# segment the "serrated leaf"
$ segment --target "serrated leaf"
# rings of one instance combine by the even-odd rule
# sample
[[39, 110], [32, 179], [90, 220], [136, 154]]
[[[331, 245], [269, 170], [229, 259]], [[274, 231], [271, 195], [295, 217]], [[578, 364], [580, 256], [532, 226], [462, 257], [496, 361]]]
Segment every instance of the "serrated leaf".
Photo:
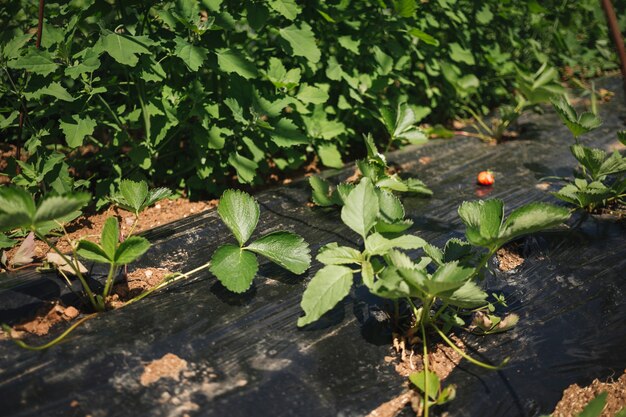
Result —
[[316, 321], [326, 313], [336, 306], [339, 302], [349, 294], [353, 279], [353, 273], [351, 269], [345, 266], [333, 265], [328, 265], [318, 271], [308, 285], [303, 294], [301, 306], [306, 315], [298, 319], [297, 325], [301, 327]]
[[322, 104], [327, 102], [329, 98], [328, 93], [321, 88], [309, 85], [304, 85], [300, 90], [296, 96], [298, 99], [305, 103]]
[[467, 281], [464, 285], [457, 289], [438, 294], [438, 297], [443, 301], [453, 306], [464, 308], [473, 308], [485, 305], [488, 294], [483, 291], [472, 281]]
[[53, 196], [45, 198], [38, 206], [33, 217], [33, 222], [36, 226], [46, 222], [60, 219], [80, 209], [90, 202], [91, 196], [86, 193], [76, 193], [62, 196]]
[[504, 204], [501, 200], [495, 199], [490, 200], [467, 202], [463, 202], [458, 209], [458, 213], [466, 227], [466, 236], [468, 241], [477, 246], [490, 247], [494, 245], [498, 237], [503, 217]]
[[429, 45], [435, 46], [439, 46], [439, 42], [437, 39], [430, 35], [416, 28], [412, 28], [408, 30], [408, 33], [417, 38], [421, 40], [425, 43]]
[[348, 227], [360, 235], [365, 239], [368, 233], [376, 223], [379, 211], [379, 205], [377, 196], [374, 187], [369, 179], [363, 178], [360, 182], [350, 193], [344, 201], [344, 205], [341, 212], [341, 219]]
[[391, 239], [384, 238], [380, 233], [373, 233], [365, 239], [365, 248], [370, 255], [382, 255], [395, 248], [404, 249], [417, 249], [422, 247], [427, 244], [423, 239], [413, 235], [404, 235]]
[[13, 248], [17, 242], [17, 241], [10, 238], [4, 234], [0, 232], [0, 250]]
[[343, 162], [341, 158], [341, 154], [337, 148], [335, 144], [329, 143], [325, 143], [318, 146], [317, 149], [318, 156], [319, 156], [323, 165], [332, 168], [343, 168]]
[[576, 138], [583, 134], [587, 133], [595, 128], [599, 127], [601, 124], [601, 120], [596, 116], [591, 113], [584, 113], [579, 116], [571, 105], [567, 101], [563, 96], [558, 98], [552, 98], [551, 101], [555, 110], [563, 122]]
[[316, 205], [324, 207], [335, 205], [337, 202], [333, 199], [332, 194], [330, 190], [330, 184], [325, 180], [317, 176], [309, 176], [309, 181], [312, 191], [312, 200]]
[[126, 179], [121, 181], [119, 188], [124, 201], [131, 210], [128, 210], [136, 213], [140, 212], [149, 193], [147, 183], [144, 181], [135, 181]]
[[99, 57], [99, 53], [92, 48], [87, 48], [84, 53], [81, 57], [81, 61], [78, 63], [65, 69], [65, 75], [74, 79], [78, 78], [81, 74], [88, 73], [92, 73], [100, 67], [101, 63]]
[[93, 242], [83, 239], [78, 242], [77, 249], [77, 254], [81, 257], [85, 259], [97, 262], [104, 263], [112, 263], [114, 259], [109, 257], [105, 251], [100, 246]]
[[500, 234], [499, 239], [502, 244], [521, 236], [559, 225], [569, 219], [571, 213], [566, 208], [560, 207], [545, 203], [535, 202], [521, 207], [513, 211], [506, 220], [502, 227], [502, 231]]
[[407, 18], [412, 17], [417, 9], [417, 4], [416, 0], [392, 0], [393, 6], [394, 6], [394, 10], [399, 16]]
[[217, 210], [219, 215], [222, 220], [231, 231], [241, 246], [245, 245], [256, 228], [259, 219], [260, 211], [258, 203], [253, 197], [246, 193], [238, 190], [226, 190], [221, 196]]
[[321, 56], [321, 52], [317, 46], [315, 37], [310, 25], [303, 21], [300, 28], [299, 28], [294, 24], [279, 30], [279, 35], [290, 44], [294, 56], [301, 56], [313, 63], [318, 63]]
[[221, 70], [227, 73], [235, 73], [246, 79], [256, 78], [258, 75], [258, 71], [254, 64], [245, 58], [240, 52], [229, 49], [220, 49], [216, 51], [218, 61], [218, 65]]
[[235, 169], [237, 173], [238, 181], [241, 183], [252, 183], [256, 175], [256, 171], [259, 165], [254, 161], [241, 155], [237, 152], [235, 152], [230, 154], [228, 161]]
[[605, 160], [594, 174], [594, 179], [600, 179], [606, 176], [620, 173], [626, 171], [626, 159], [616, 150]]
[[180, 38], [175, 39], [176, 42], [175, 55], [181, 59], [191, 71], [197, 71], [202, 65], [205, 60], [206, 60], [208, 51], [204, 48], [199, 46], [194, 45]]
[[570, 146], [571, 152], [581, 165], [582, 165], [588, 169], [594, 178], [595, 178], [603, 163], [607, 157], [606, 152], [600, 149], [596, 149], [587, 147], [577, 144]]
[[357, 264], [361, 262], [362, 256], [358, 250], [350, 247], [340, 246], [335, 242], [334, 242], [321, 247], [316, 257], [318, 261], [328, 265]]
[[38, 98], [42, 95], [48, 95], [67, 102], [72, 102], [75, 100], [68, 91], [58, 82], [53, 82], [48, 85], [30, 94], [26, 93], [24, 95], [28, 98]]
[[70, 148], [75, 148], [82, 145], [85, 137], [93, 134], [94, 130], [97, 125], [95, 121], [88, 116], [82, 117], [78, 115], [73, 115], [71, 120], [64, 120], [60, 121], [60, 127], [65, 136], [66, 142]]
[[101, 50], [107, 53], [116, 61], [121, 64], [133, 67], [137, 64], [139, 59], [138, 54], [150, 54], [150, 50], [146, 47], [153, 43], [146, 37], [131, 36], [114, 33], [111, 33], [101, 38], [98, 44], [93, 48], [97, 51]]
[[474, 274], [475, 269], [462, 266], [457, 262], [445, 263], [436, 270], [431, 279], [426, 282], [429, 294], [433, 295], [437, 295], [441, 293], [459, 288]]
[[258, 239], [245, 248], [249, 250], [270, 259], [271, 261], [296, 274], [302, 274], [309, 268], [311, 260], [310, 250], [308, 245], [301, 236], [293, 233], [282, 231], [271, 233]]
[[16, 69], [23, 69], [33, 73], [45, 76], [53, 72], [58, 68], [58, 64], [55, 63], [53, 57], [46, 51], [30, 48], [27, 54], [16, 59], [8, 62], [7, 66]]
[[115, 259], [116, 250], [119, 242], [119, 227], [117, 219], [114, 217], [108, 217], [102, 229], [101, 235], [101, 239], [100, 244], [109, 259]]
[[242, 293], [249, 289], [258, 270], [258, 263], [254, 254], [233, 245], [222, 245], [214, 253], [212, 257], [210, 270], [226, 288], [235, 293]]
[[274, 10], [289, 20], [293, 21], [301, 12], [301, 7], [296, 4], [295, 0], [269, 0], [268, 5]]
[[294, 122], [289, 119], [281, 118], [277, 123], [274, 130], [270, 134], [273, 142], [280, 147], [290, 147], [310, 143], [309, 139], [307, 137]]
[[378, 201], [380, 210], [379, 215], [382, 220], [388, 223], [393, 223], [400, 220], [404, 220], [405, 212], [403, 205], [397, 197], [391, 193], [381, 189], [377, 189]]
[[31, 194], [21, 188], [8, 187], [4, 186], [0, 188], [0, 231], [9, 231], [18, 228], [28, 228], [32, 226], [32, 219], [36, 210], [35, 203]]
[[132, 236], [127, 238], [120, 244], [115, 252], [115, 256], [114, 261], [116, 265], [125, 265], [134, 261], [146, 252], [150, 248], [150, 244], [148, 240], [142, 237], [136, 236]]
[[144, 202], [142, 207], [149, 207], [157, 202], [169, 197], [173, 194], [170, 189], [163, 187], [158, 187], [160, 188], [150, 189], [148, 196]]

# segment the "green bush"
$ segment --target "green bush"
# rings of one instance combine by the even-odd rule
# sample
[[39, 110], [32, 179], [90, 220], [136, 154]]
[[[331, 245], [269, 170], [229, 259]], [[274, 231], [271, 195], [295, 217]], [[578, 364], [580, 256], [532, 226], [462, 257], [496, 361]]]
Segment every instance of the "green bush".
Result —
[[[361, 134], [370, 131], [383, 144], [388, 140], [379, 116], [382, 108], [407, 103], [418, 117], [438, 122], [447, 120], [468, 105], [480, 112], [512, 99], [517, 73], [532, 73], [543, 63], [587, 70], [586, 75], [615, 66], [601, 10], [596, 0], [563, 1], [441, 0], [420, 3], [415, 0], [327, 1], [268, 0], [264, 1], [183, 0], [160, 2], [81, 0], [46, 4], [41, 49], [36, 49], [37, 2], [22, 0], [0, 11], [3, 30], [0, 40], [0, 125], [3, 141], [20, 146], [29, 161], [10, 164], [7, 170], [14, 183], [36, 190], [63, 193], [76, 188], [90, 188], [101, 202], [122, 178], [149, 179], [152, 183], [186, 190], [190, 195], [215, 194], [235, 178], [241, 183], [260, 183], [272, 172], [298, 169], [316, 156], [325, 167], [341, 167], [344, 159], [364, 155]], [[22, 138], [18, 129], [20, 109], [27, 109]]]

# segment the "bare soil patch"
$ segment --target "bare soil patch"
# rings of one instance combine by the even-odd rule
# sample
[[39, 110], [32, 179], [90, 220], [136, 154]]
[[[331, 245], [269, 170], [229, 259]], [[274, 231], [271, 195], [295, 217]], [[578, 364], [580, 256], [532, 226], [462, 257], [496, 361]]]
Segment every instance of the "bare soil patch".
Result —
[[589, 386], [581, 387], [576, 384], [571, 385], [564, 391], [563, 396], [557, 405], [552, 415], [555, 417], [573, 417], [578, 415], [590, 401], [603, 392], [607, 392], [606, 405], [600, 417], [614, 417], [622, 408], [626, 407], [626, 370], [617, 380], [613, 381], [602, 382], [596, 378]]
[[[69, 322], [78, 317], [80, 313], [78, 309], [72, 306], [65, 307], [61, 303], [56, 302], [43, 306], [38, 309], [33, 317], [14, 326], [10, 336], [13, 338], [21, 338], [28, 334], [43, 336], [47, 335], [54, 326], [60, 323]], [[3, 332], [3, 336], [7, 336]]]
[[498, 263], [498, 268], [502, 271], [508, 272], [514, 270], [518, 267], [523, 264], [524, 258], [520, 255], [518, 245], [509, 245], [502, 248], [496, 252], [496, 255]]
[[161, 358], [153, 361], [144, 367], [144, 370], [140, 378], [141, 385], [148, 386], [163, 378], [170, 378], [176, 381], [179, 381], [181, 373], [186, 370], [188, 366], [187, 361], [171, 353], [168, 353]]

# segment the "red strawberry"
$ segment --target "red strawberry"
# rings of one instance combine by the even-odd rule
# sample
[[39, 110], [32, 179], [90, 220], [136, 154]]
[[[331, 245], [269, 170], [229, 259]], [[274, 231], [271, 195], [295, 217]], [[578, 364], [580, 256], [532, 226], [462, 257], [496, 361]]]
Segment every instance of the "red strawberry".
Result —
[[483, 171], [478, 174], [477, 178], [477, 182], [479, 185], [486, 186], [490, 186], [494, 184], [495, 180], [493, 172], [489, 171]]

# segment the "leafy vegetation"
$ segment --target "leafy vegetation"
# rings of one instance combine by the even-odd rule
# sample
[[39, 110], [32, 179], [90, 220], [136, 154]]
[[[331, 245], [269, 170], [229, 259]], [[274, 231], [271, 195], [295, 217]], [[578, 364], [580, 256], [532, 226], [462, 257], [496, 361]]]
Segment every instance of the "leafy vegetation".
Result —
[[[626, 190], [626, 159], [617, 150], [610, 154], [601, 149], [588, 147], [581, 144], [579, 138], [583, 134], [589, 133], [601, 125], [601, 120], [594, 114], [590, 112], [579, 113], [564, 99], [552, 102], [554, 107], [562, 120], [574, 136], [575, 144], [570, 146], [571, 153], [578, 162], [578, 166], [574, 173], [574, 179], [567, 179], [567, 184], [552, 195], [576, 207], [590, 212], [613, 203], [625, 204]], [[626, 132], [622, 131], [617, 134], [620, 141], [626, 144]]]
[[[374, 228], [379, 232], [400, 232], [409, 228], [412, 224], [411, 219], [405, 219], [405, 211], [401, 202], [393, 193], [407, 193], [428, 196], [432, 195], [432, 191], [421, 181], [415, 178], [402, 179], [398, 173], [392, 173], [387, 164], [385, 156], [379, 152], [371, 136], [366, 134], [365, 139], [367, 151], [367, 157], [356, 162], [359, 176], [355, 181], [361, 181], [367, 178], [375, 188], [378, 196], [378, 206], [380, 210]], [[343, 206], [348, 195], [355, 187], [355, 182], [345, 182], [338, 185], [334, 188], [325, 180], [316, 176], [312, 176], [308, 179], [312, 189], [312, 200], [316, 205], [324, 207], [336, 205]]]
[[[424, 350], [424, 372], [412, 375], [411, 380], [425, 394], [424, 401], [425, 407], [443, 403], [454, 396], [451, 389], [441, 390], [436, 375], [429, 371], [426, 328], [430, 327], [457, 352], [473, 363], [492, 369], [498, 367], [481, 363], [468, 356], [445, 336], [454, 327], [466, 327], [464, 316], [471, 316], [472, 312], [481, 312], [486, 319], [473, 324], [479, 334], [485, 334], [508, 330], [517, 322], [517, 316], [512, 316], [502, 319], [493, 313], [493, 306], [487, 301], [488, 295], [477, 285], [477, 278], [481, 276], [489, 260], [501, 246], [521, 236], [559, 225], [568, 219], [570, 215], [567, 209], [543, 203], [532, 203], [513, 210], [505, 219], [503, 202], [499, 200], [464, 202], [457, 211], [466, 227], [465, 240], [452, 239], [441, 249], [429, 244], [416, 235], [394, 233], [393, 237], [380, 232], [376, 228], [385, 203], [381, 193], [369, 178], [365, 177], [344, 197], [341, 213], [342, 221], [362, 238], [364, 249], [331, 243], [321, 247], [316, 259], [325, 265], [313, 276], [304, 293], [301, 304], [304, 314], [298, 321], [298, 326], [306, 326], [318, 320], [348, 295], [355, 282], [355, 277], [360, 274], [360, 282], [373, 294], [393, 301], [396, 305], [402, 300], [411, 310], [410, 332], [420, 332]], [[424, 255], [414, 260], [403, 251], [422, 248]]]
[[[425, 136], [413, 126], [426, 118], [438, 124], [471, 111], [484, 116], [494, 105], [511, 103], [517, 109], [514, 90], [528, 98], [527, 84], [534, 86], [557, 79], [553, 69], [567, 67], [566, 76], [588, 76], [615, 66], [602, 14], [594, 0], [568, 2], [441, 0], [421, 3], [415, 0], [360, 2], [346, 0], [327, 2], [281, 1], [183, 0], [136, 5], [118, 1], [84, 0], [45, 3], [43, 29], [39, 49], [31, 28], [37, 27], [37, 3], [21, 0], [0, 11], [4, 29], [0, 38], [0, 127], [3, 142], [18, 148], [6, 171], [14, 183], [42, 195], [54, 191], [60, 195], [75, 190], [91, 190], [101, 207], [123, 179], [145, 180], [174, 189], [185, 189], [188, 195], [217, 194], [236, 176], [238, 182], [259, 184], [271, 173], [298, 169], [316, 157], [326, 167], [341, 167], [346, 155], [364, 155], [359, 135], [368, 131], [385, 146], [424, 142]], [[504, 129], [518, 112], [506, 110], [502, 118]], [[533, 75], [539, 67], [546, 69], [539, 78]], [[616, 5], [622, 17], [623, 5]]]

